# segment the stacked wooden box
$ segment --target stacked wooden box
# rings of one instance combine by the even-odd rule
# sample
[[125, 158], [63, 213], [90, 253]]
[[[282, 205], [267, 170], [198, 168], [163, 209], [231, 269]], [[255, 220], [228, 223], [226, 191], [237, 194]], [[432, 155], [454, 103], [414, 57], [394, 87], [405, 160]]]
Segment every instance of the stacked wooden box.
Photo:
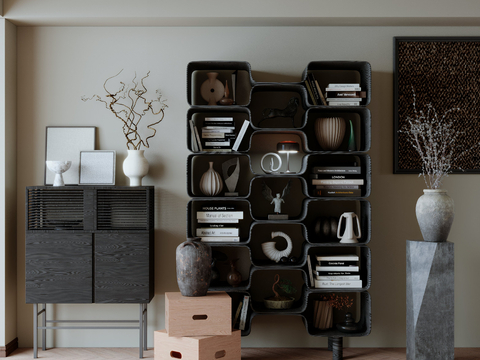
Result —
[[241, 330], [232, 330], [231, 319], [231, 297], [225, 292], [209, 292], [206, 296], [198, 297], [186, 297], [177, 292], [165, 293], [165, 330], [155, 331], [154, 338], [154, 359], [159, 360], [175, 359], [190, 360], [213, 360], [217, 359], [228, 360], [241, 360]]

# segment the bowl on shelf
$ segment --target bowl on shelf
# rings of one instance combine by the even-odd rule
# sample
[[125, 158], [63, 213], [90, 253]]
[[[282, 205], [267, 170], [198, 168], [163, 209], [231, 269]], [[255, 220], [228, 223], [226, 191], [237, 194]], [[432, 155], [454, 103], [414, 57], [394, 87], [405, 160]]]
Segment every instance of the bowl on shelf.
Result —
[[50, 160], [46, 162], [47, 167], [51, 172], [55, 173], [55, 177], [54, 179], [53, 186], [64, 186], [63, 176], [62, 174], [68, 170], [71, 166], [72, 162], [70, 161], [54, 161]]
[[264, 301], [264, 305], [269, 309], [277, 309], [275, 310], [282, 309], [290, 309], [293, 305], [295, 298], [292, 297], [279, 300], [273, 300], [271, 296], [270, 298], [265, 298]]

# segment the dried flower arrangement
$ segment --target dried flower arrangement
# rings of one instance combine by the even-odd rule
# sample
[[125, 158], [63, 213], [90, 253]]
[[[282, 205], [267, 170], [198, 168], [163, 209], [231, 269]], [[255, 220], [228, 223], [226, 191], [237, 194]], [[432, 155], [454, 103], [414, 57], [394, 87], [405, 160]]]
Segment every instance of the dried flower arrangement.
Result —
[[329, 305], [333, 308], [339, 310], [345, 310], [353, 306], [354, 300], [347, 295], [337, 295], [333, 293], [330, 294], [322, 296], [321, 300], [324, 301], [328, 301]]
[[[140, 150], [141, 146], [148, 148], [150, 147], [148, 140], [154, 137], [156, 133], [154, 126], [161, 122], [164, 117], [164, 111], [167, 106], [162, 98], [161, 90], [156, 90], [156, 97], [152, 100], [147, 100], [146, 96], [147, 90], [143, 81], [150, 75], [149, 71], [145, 76], [138, 80], [136, 73], [130, 86], [121, 81], [119, 91], [113, 92], [107, 89], [107, 83], [112, 79], [118, 76], [122, 71], [113, 76], [106, 79], [103, 86], [106, 93], [105, 99], [96, 94], [89, 98], [83, 96], [81, 100], [86, 101], [94, 99], [103, 103], [116, 117], [122, 121], [123, 125], [122, 129], [126, 140], [127, 149]], [[154, 121], [146, 125], [146, 128], [154, 132], [142, 139], [139, 130], [140, 121], [149, 113], [155, 116], [159, 115]]]
[[426, 113], [422, 110], [417, 111], [415, 91], [412, 87], [413, 97], [413, 108], [414, 116], [405, 118], [409, 122], [398, 131], [407, 135], [407, 139], [419, 155], [422, 165], [422, 171], [419, 176], [423, 175], [427, 188], [432, 189], [437, 189], [441, 188], [443, 179], [451, 173], [452, 163], [480, 144], [478, 143], [468, 149], [461, 151], [456, 156], [455, 151], [458, 150], [457, 140], [466, 133], [458, 131], [454, 127], [456, 119], [452, 117], [452, 113], [456, 111], [462, 111], [458, 108], [452, 108], [444, 112], [443, 116], [439, 116], [431, 103], [427, 105]]

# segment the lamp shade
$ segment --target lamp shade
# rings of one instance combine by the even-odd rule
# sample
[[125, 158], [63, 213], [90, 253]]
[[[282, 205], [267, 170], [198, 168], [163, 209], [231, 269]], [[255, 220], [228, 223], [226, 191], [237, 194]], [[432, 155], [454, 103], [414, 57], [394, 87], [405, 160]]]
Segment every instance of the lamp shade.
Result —
[[277, 144], [277, 151], [280, 153], [295, 153], [299, 151], [300, 150], [299, 143], [294, 141], [283, 141], [278, 143]]

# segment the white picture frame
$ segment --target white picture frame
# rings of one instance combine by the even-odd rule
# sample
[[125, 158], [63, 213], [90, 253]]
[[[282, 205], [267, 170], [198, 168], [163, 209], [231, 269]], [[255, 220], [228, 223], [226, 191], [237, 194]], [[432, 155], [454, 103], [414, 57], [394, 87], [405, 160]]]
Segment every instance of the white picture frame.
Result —
[[[91, 151], [95, 149], [95, 141], [96, 127], [92, 126], [46, 126], [45, 156], [45, 160], [62, 161], [73, 161], [70, 169], [63, 174], [64, 181], [66, 185], [78, 185], [79, 181], [79, 167], [80, 151]], [[54, 178], [55, 174], [48, 170], [45, 163], [44, 185], [53, 185]]]
[[115, 175], [116, 153], [114, 150], [95, 150], [93, 151], [81, 151], [80, 156], [79, 185], [115, 185]]

